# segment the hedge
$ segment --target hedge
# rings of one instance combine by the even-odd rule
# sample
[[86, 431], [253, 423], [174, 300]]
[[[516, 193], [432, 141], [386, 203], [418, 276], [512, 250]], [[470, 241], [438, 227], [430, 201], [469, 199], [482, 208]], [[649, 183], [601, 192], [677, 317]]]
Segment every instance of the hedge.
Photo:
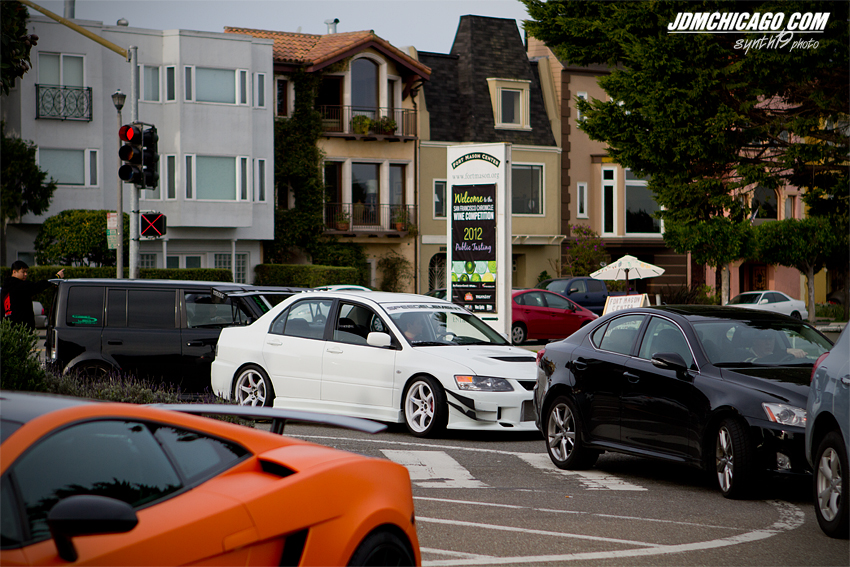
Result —
[[[157, 279], [203, 281], [232, 282], [232, 272], [226, 269], [157, 269], [141, 268], [139, 272], [140, 279]], [[115, 278], [117, 268], [113, 267], [64, 267], [64, 274], [65, 279]], [[63, 268], [62, 266], [31, 266], [28, 271], [28, 281], [35, 282], [43, 280], [55, 279], [58, 271]], [[53, 302], [55, 287], [51, 285], [47, 290], [35, 296], [33, 300], [40, 301], [47, 311]], [[0, 271], [0, 282], [5, 281], [11, 274], [11, 267], [1, 266]], [[124, 268], [124, 277], [129, 278], [129, 268]]]
[[255, 267], [255, 285], [268, 285], [302, 287], [315, 287], [324, 285], [347, 284], [358, 281], [358, 268], [314, 265], [290, 264], [260, 264]]

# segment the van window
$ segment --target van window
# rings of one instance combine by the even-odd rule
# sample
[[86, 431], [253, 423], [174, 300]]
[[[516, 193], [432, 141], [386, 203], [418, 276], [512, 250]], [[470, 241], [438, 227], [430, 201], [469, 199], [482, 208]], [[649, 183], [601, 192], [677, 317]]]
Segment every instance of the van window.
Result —
[[133, 328], [150, 329], [174, 329], [176, 319], [175, 290], [162, 291], [156, 290], [129, 290], [128, 313], [128, 326]]
[[234, 305], [228, 297], [223, 302], [215, 303], [210, 293], [185, 292], [184, 299], [186, 314], [187, 328], [219, 328], [234, 325], [247, 325], [250, 317], [244, 306], [239, 302]]
[[104, 291], [104, 287], [76, 286], [71, 286], [68, 292], [68, 302], [66, 312], [66, 324], [70, 326], [102, 326]]
[[587, 281], [588, 292], [604, 292], [605, 288], [602, 281], [597, 280], [591, 279]]
[[109, 289], [107, 296], [107, 318], [106, 323], [108, 327], [127, 327], [127, 290], [121, 289]]

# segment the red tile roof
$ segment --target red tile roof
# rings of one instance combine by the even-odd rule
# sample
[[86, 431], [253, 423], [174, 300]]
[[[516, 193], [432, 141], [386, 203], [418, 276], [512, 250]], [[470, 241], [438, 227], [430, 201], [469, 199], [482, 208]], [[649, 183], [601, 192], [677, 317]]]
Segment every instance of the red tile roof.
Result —
[[431, 70], [371, 31], [348, 32], [320, 35], [295, 33], [228, 27], [224, 27], [226, 33], [250, 35], [254, 37], [274, 40], [273, 53], [274, 62], [307, 67], [309, 71], [317, 70], [346, 57], [370, 47], [376, 48], [423, 78], [428, 80]]

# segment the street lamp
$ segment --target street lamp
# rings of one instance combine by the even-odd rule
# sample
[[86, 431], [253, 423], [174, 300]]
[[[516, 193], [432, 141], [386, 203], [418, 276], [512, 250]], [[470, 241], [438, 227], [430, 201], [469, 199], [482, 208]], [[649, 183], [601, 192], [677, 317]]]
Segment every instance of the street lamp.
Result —
[[[123, 279], [123, 182], [119, 177], [118, 185], [116, 210], [117, 212], [117, 233], [116, 256], [116, 264], [117, 268], [116, 275], [117, 279]], [[122, 109], [125, 103], [126, 95], [119, 89], [111, 95], [113, 103], [118, 113], [118, 128], [121, 128], [123, 122], [122, 117]], [[121, 147], [121, 141], [119, 137], [118, 142], [119, 151]]]

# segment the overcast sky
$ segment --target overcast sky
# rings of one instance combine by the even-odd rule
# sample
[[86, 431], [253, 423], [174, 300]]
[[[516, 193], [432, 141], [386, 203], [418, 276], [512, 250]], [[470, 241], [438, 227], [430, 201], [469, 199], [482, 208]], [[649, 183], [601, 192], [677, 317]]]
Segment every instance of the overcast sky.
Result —
[[[449, 53], [461, 15], [469, 14], [514, 19], [520, 22], [528, 17], [524, 5], [517, 0], [225, 0], [75, 0], [75, 15], [77, 19], [93, 20], [113, 25], [122, 17], [133, 27], [156, 29], [179, 29], [222, 32], [225, 26], [317, 34], [327, 34], [326, 20], [338, 18], [337, 32], [370, 30], [397, 47], [414, 46], [416, 50]], [[64, 0], [33, 0], [62, 17], [65, 4]]]

